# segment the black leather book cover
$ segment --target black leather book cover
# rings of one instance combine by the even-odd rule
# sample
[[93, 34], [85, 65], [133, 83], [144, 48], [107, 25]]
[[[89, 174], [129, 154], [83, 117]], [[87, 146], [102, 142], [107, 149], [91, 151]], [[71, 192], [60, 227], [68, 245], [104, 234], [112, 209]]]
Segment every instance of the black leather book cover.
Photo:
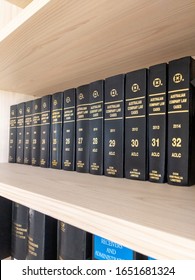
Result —
[[16, 156], [17, 138], [17, 105], [13, 105], [11, 106], [10, 107], [10, 122], [9, 139], [9, 162], [11, 163], [15, 163], [16, 161]]
[[25, 119], [25, 104], [24, 102], [17, 105], [17, 145], [16, 158], [16, 162], [22, 164], [24, 163], [24, 143], [25, 125], [24, 121]]
[[11, 255], [12, 259], [23, 260], [25, 260], [27, 255], [27, 251], [28, 233], [28, 222], [29, 208], [20, 204], [13, 202], [12, 205], [12, 244]]
[[33, 102], [31, 101], [29, 101], [25, 103], [25, 128], [24, 145], [24, 164], [26, 164], [30, 165], [31, 163], [31, 155], [32, 151], [31, 146], [31, 140], [32, 122], [33, 117], [32, 112]]
[[167, 144], [166, 140], [167, 136], [167, 65], [168, 64], [164, 63], [149, 67], [148, 86], [148, 145], [149, 151], [148, 155], [149, 159], [149, 167], [148, 165], [149, 173], [149, 181], [162, 183], [166, 181], [166, 166]]
[[51, 217], [41, 213], [30, 208], [29, 213], [29, 218], [28, 243], [27, 260], [56, 260], [57, 256], [57, 220]]
[[57, 259], [64, 260], [88, 260], [92, 258], [92, 235], [89, 233], [83, 230], [77, 228], [64, 222], [58, 221], [58, 254]]
[[168, 163], [167, 179], [169, 184], [188, 186], [189, 185], [195, 184], [195, 112], [195, 88], [191, 82], [195, 79], [195, 61], [190, 57], [185, 57], [180, 59], [174, 60], [169, 62], [168, 73], [168, 158]]
[[35, 166], [39, 166], [40, 164], [40, 136], [41, 118], [41, 98], [33, 100], [33, 107], [32, 111], [33, 115], [32, 122], [32, 128], [31, 133], [32, 133], [31, 137], [32, 141], [31, 146], [32, 154], [31, 160], [31, 164]]
[[105, 79], [105, 99], [104, 112], [105, 116], [104, 123], [104, 173], [106, 176], [119, 177], [124, 177], [124, 87], [125, 75], [122, 74], [114, 76]]
[[6, 199], [7, 198], [0, 197], [0, 259], [3, 259], [11, 256], [11, 234], [12, 216], [12, 203], [11, 201]]
[[125, 100], [125, 177], [130, 179], [145, 180], [148, 178], [148, 173], [147, 154], [148, 150], [147, 143], [147, 83], [147, 69], [143, 69], [135, 71], [126, 74]]
[[77, 88], [76, 93], [77, 98], [76, 100], [77, 104], [76, 117], [76, 171], [79, 172], [89, 173], [89, 85], [84, 85]]
[[58, 92], [52, 95], [52, 107], [51, 126], [51, 167], [55, 169], [61, 169], [62, 167], [62, 136], [63, 116], [63, 92]]
[[100, 80], [98, 81], [92, 82], [89, 86], [89, 95], [90, 101], [89, 99], [90, 105], [89, 111], [90, 123], [90, 128], [89, 132], [90, 136], [90, 152], [89, 156], [90, 160], [90, 173], [93, 174], [98, 175], [102, 175], [103, 173], [103, 157], [104, 123], [104, 80]]
[[48, 95], [41, 98], [41, 125], [40, 138], [41, 136], [40, 143], [40, 166], [43, 167], [47, 168], [50, 167], [50, 141], [51, 121], [51, 95]]
[[64, 102], [63, 123], [63, 140], [62, 161], [62, 169], [66, 170], [71, 171], [75, 170], [75, 132], [76, 128], [75, 124], [76, 114], [75, 110], [76, 102], [76, 89], [72, 88], [65, 91], [64, 92]]

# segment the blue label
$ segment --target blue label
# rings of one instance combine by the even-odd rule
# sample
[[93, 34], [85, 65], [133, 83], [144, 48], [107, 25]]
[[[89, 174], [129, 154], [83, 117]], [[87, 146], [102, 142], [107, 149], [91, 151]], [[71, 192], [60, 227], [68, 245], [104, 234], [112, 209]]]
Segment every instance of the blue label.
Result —
[[94, 253], [94, 258], [100, 260], [133, 260], [133, 250], [127, 248], [123, 246], [106, 239], [98, 236], [94, 236], [94, 249], [93, 247]]
[[148, 257], [148, 260], [157, 260], [151, 257]]

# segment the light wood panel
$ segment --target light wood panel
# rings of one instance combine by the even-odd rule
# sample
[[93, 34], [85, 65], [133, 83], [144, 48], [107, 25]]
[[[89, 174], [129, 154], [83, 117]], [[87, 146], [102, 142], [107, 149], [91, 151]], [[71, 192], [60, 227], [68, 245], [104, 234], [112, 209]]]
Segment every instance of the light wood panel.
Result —
[[10, 106], [14, 104], [15, 104], [29, 100], [34, 99], [34, 98], [35, 97], [22, 94], [2, 91], [0, 89], [0, 162], [8, 162], [9, 142], [9, 128], [10, 110]]
[[0, 33], [0, 73], [0, 88], [7, 90], [39, 95], [45, 94], [71, 87], [76, 87], [82, 84], [112, 75], [133, 70], [187, 55], [195, 55], [195, 0], [166, 0], [162, 1], [148, 0], [131, 1], [127, 0], [120, 1], [100, 0], [68, 0], [48, 1], [42, 1], [33, 1], [15, 21], [14, 25], [10, 25]]
[[16, 164], [0, 164], [0, 195], [28, 206], [85, 230], [99, 235], [124, 245], [144, 254], [160, 259], [195, 259], [195, 186], [191, 187], [178, 187], [165, 184], [159, 184], [98, 176], [73, 172], [67, 172], [62, 170], [44, 169], [37, 167], [28, 166]]
[[9, 2], [10, 2], [10, 3], [15, 5], [21, 8], [24, 8], [32, 2], [34, 0], [5, 0]]

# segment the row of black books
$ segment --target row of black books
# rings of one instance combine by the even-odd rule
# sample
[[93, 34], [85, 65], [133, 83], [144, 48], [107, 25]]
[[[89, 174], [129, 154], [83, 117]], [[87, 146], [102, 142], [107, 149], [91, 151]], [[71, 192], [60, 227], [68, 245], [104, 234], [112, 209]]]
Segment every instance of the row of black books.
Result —
[[72, 89], [57, 93], [11, 107], [10, 126], [10, 151], [9, 162], [14, 162], [68, 170], [117, 177], [125, 177], [129, 179], [148, 180], [155, 182], [166, 182], [178, 185], [191, 185], [195, 183], [195, 62], [190, 56], [165, 63], [149, 67], [149, 69], [143, 69], [111, 77]]
[[152, 259], [116, 243], [101, 237], [93, 235], [85, 231], [71, 225], [55, 219], [32, 209], [30, 209], [20, 204], [13, 202], [12, 215], [12, 246], [11, 255], [12, 259], [21, 260], [89, 260], [93, 259], [102, 260], [135, 260], [143, 260]]

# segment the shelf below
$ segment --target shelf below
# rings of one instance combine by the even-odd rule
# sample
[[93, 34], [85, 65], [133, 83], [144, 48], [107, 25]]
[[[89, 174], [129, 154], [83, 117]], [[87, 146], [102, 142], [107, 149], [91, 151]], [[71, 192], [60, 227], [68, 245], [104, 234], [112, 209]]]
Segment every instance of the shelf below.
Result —
[[85, 230], [96, 234], [133, 249], [144, 254], [151, 256], [158, 259], [195, 259], [195, 186], [189, 187], [178, 187], [165, 184], [158, 184], [101, 176], [58, 170], [15, 164], [0, 164], [0, 195], [66, 222]]
[[56, 1], [46, 0], [40, 1], [36, 0], [27, 6], [13, 22], [0, 32], [0, 89], [3, 90], [40, 96], [69, 88], [74, 87], [116, 74], [123, 73], [188, 55], [193, 55], [195, 51], [195, 1], [172, 0], [166, 1], [146, 0], [132, 1], [127, 0], [119, 1], [101, 0], [86, 0], [82, 1], [74, 0], [60, 0]]

